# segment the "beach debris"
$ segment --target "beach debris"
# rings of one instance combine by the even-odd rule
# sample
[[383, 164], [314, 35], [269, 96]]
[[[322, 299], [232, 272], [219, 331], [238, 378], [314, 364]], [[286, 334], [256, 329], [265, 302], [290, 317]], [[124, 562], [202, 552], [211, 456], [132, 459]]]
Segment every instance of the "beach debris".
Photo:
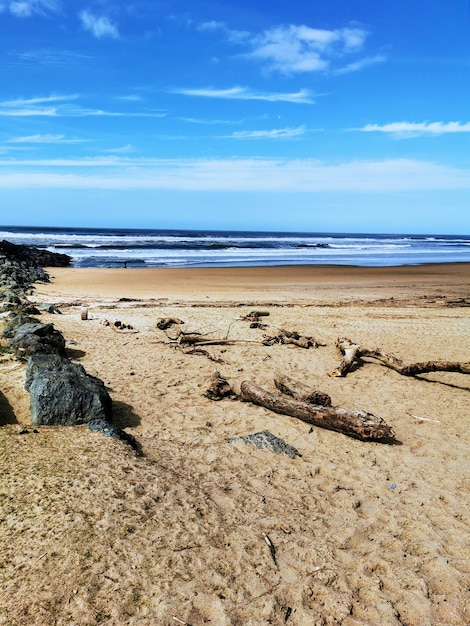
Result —
[[421, 422], [428, 422], [437, 423], [441, 423], [441, 421], [440, 420], [423, 417], [418, 416], [410, 413], [408, 413], [410, 416], [417, 420]]
[[88, 319], [88, 308], [86, 307], [81, 307], [81, 320], [85, 321], [86, 320]]
[[336, 342], [336, 346], [344, 356], [338, 367], [329, 374], [332, 377], [344, 377], [353, 368], [364, 364], [364, 358], [372, 359], [404, 376], [415, 376], [426, 373], [442, 371], [470, 374], [470, 362], [460, 362], [439, 360], [422, 362], [406, 365], [399, 359], [392, 355], [383, 352], [379, 349], [368, 349], [356, 344], [349, 339], [344, 337], [339, 337]]
[[314, 390], [300, 381], [297, 381], [281, 373], [276, 373], [274, 379], [274, 384], [280, 392], [293, 398], [300, 401], [315, 405], [328, 406], [332, 405], [331, 397], [327, 394], [320, 391]]
[[260, 318], [266, 317], [271, 314], [267, 311], [260, 311], [254, 310], [249, 313], [245, 316], [238, 318], [242, 321], [246, 321], [250, 322], [250, 328], [258, 328], [265, 329], [268, 325], [260, 321]]
[[184, 626], [192, 626], [189, 623], [178, 618], [177, 616], [173, 615], [172, 618], [175, 621], [180, 624]]
[[232, 444], [240, 441], [248, 445], [254, 446], [259, 449], [265, 448], [276, 454], [285, 454], [291, 458], [302, 457], [299, 451], [294, 447], [287, 443], [282, 439], [274, 435], [266, 430], [264, 430], [253, 434], [231, 438], [227, 440], [227, 443]]
[[[331, 398], [326, 394], [311, 389], [302, 383], [278, 373], [275, 377], [275, 384], [283, 395], [274, 394], [264, 389], [252, 381], [242, 381], [240, 389], [240, 394], [236, 396], [238, 400], [249, 402], [263, 407], [276, 413], [291, 416], [313, 425], [344, 434], [363, 441], [375, 441], [385, 443], [391, 443], [396, 441], [394, 431], [382, 418], [361, 410], [351, 410], [331, 406]], [[277, 438], [266, 430], [244, 438], [258, 447], [258, 441], [271, 442]], [[328, 404], [323, 405], [312, 403], [311, 399], [317, 401], [321, 399]], [[211, 381], [217, 381], [218, 371], [212, 377]], [[229, 383], [224, 379], [220, 379], [225, 383], [230, 387]], [[229, 443], [236, 441], [230, 438]]]
[[351, 410], [329, 406], [314, 405], [284, 396], [271, 393], [251, 381], [244, 381], [241, 385], [240, 400], [251, 402], [277, 413], [291, 416], [313, 425], [344, 434], [363, 441], [375, 441], [385, 443], [392, 443], [395, 439], [394, 431], [383, 419], [364, 411]]
[[276, 567], [279, 569], [279, 568], [276, 557], [276, 550], [274, 545], [268, 535], [264, 536], [265, 541], [269, 548], [271, 556]]
[[114, 330], [119, 332], [132, 331], [133, 333], [137, 333], [137, 332], [131, 324], [127, 324], [122, 322], [119, 320], [112, 322], [106, 319], [105, 319], [100, 322], [100, 323], [105, 326], [110, 327]]
[[192, 354], [204, 356], [208, 358], [208, 359], [212, 361], [223, 365], [226, 362], [220, 357], [218, 357], [213, 355], [206, 350], [201, 348], [187, 348], [183, 349], [184, 354]]
[[185, 322], [177, 318], [158, 318], [157, 321], [156, 326], [161, 330], [165, 330], [173, 325], [183, 325]]
[[212, 375], [209, 387], [203, 395], [207, 397], [212, 400], [216, 401], [235, 396], [234, 392], [229, 384], [226, 379], [222, 377], [218, 371], [215, 371]]
[[286, 610], [284, 618], [284, 624], [286, 624], [291, 615], [292, 615], [293, 611], [291, 607], [287, 607]]
[[283, 329], [279, 329], [278, 333], [273, 336], [264, 335], [264, 338], [262, 344], [266, 346], [270, 346], [276, 344], [290, 344], [307, 349], [311, 347], [316, 348], [325, 344], [320, 344], [312, 337], [303, 336], [296, 332]]

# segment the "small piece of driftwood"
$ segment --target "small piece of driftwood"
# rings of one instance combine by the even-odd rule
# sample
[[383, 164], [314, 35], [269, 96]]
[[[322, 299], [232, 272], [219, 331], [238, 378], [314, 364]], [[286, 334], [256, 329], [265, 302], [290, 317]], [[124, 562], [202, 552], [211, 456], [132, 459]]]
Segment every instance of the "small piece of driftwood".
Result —
[[278, 335], [272, 336], [265, 336], [265, 338], [262, 342], [263, 345], [270, 346], [278, 343], [281, 344], [290, 344], [307, 349], [310, 347], [317, 347], [321, 344], [317, 343], [313, 337], [301, 336], [299, 333], [283, 329], [279, 329]]
[[270, 315], [271, 314], [267, 311], [261, 311], [255, 310], [240, 318], [243, 321], [255, 322], [259, 322], [259, 318], [262, 317], [266, 317]]
[[241, 385], [241, 393], [240, 398], [266, 408], [277, 413], [291, 416], [313, 425], [335, 431], [365, 441], [376, 441], [389, 442], [394, 440], [394, 433], [392, 428], [382, 419], [364, 411], [354, 411], [340, 408], [316, 406], [301, 401], [270, 393], [251, 381], [244, 381]]
[[205, 356], [211, 361], [221, 364], [225, 364], [225, 361], [220, 357], [215, 356], [210, 353], [206, 350], [199, 347], [183, 347], [182, 349], [185, 354]]
[[455, 372], [466, 374], [470, 374], [470, 362], [459, 362], [439, 360], [422, 362], [406, 365], [399, 359], [392, 355], [385, 353], [378, 349], [368, 349], [354, 343], [349, 338], [341, 337], [335, 343], [344, 356], [338, 367], [329, 374], [333, 377], [344, 377], [353, 367], [364, 363], [363, 358], [368, 358], [372, 359], [404, 376], [414, 376], [427, 373], [440, 371]]
[[177, 318], [158, 318], [156, 325], [160, 330], [165, 330], [172, 326], [173, 325], [181, 325], [185, 322]]
[[327, 394], [313, 389], [301, 382], [291, 378], [286, 375], [280, 373], [276, 373], [274, 379], [275, 385], [280, 392], [295, 399], [309, 404], [325, 406], [331, 406], [332, 402], [330, 396]]
[[228, 397], [232, 397], [235, 395], [230, 385], [225, 378], [223, 378], [217, 370], [212, 374], [209, 387], [203, 395], [214, 401], [222, 400]]

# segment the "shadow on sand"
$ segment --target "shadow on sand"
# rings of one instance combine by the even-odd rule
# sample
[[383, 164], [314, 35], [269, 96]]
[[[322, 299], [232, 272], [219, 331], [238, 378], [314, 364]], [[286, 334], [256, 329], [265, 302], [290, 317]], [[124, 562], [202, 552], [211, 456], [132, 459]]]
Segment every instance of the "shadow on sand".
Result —
[[5, 396], [0, 392], [0, 427], [9, 424], [17, 424], [18, 422], [15, 415], [11, 405]]

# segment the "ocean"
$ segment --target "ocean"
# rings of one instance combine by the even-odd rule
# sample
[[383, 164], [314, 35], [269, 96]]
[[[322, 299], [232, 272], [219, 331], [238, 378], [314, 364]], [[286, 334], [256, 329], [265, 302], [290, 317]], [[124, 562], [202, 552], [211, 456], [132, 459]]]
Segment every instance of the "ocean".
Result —
[[368, 266], [392, 266], [455, 262], [470, 262], [470, 236], [432, 235], [417, 235], [274, 232], [142, 229], [118, 229], [27, 227], [0, 226], [0, 240], [5, 239], [13, 243], [30, 245], [70, 255], [74, 267], [118, 267], [125, 263], [129, 267], [174, 267], [260, 266], [317, 264]]

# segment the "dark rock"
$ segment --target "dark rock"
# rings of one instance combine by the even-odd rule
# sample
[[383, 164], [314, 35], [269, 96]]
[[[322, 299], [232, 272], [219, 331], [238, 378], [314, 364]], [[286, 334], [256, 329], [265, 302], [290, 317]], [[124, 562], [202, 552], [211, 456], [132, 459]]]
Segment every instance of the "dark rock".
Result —
[[2, 332], [2, 336], [6, 338], [13, 338], [15, 335], [19, 327], [25, 324], [33, 324], [38, 323], [38, 319], [22, 314], [16, 314], [4, 327]]
[[27, 305], [22, 307], [23, 312], [28, 315], [39, 315], [41, 312], [38, 308], [33, 305]]
[[0, 253], [10, 259], [14, 259], [18, 261], [24, 261], [34, 266], [41, 267], [65, 267], [70, 265], [71, 257], [65, 254], [58, 253], [54, 253], [44, 249], [40, 249], [23, 245], [19, 245], [3, 240], [0, 244]]
[[58, 355], [38, 354], [30, 357], [27, 368], [25, 388], [30, 392], [32, 421], [33, 425], [75, 425], [87, 423], [97, 419], [110, 423], [112, 419], [112, 402], [103, 382], [99, 379], [88, 375], [82, 366]]
[[22, 324], [17, 327], [13, 336], [5, 346], [13, 351], [18, 358], [25, 358], [35, 354], [52, 354], [65, 355], [65, 340], [62, 334], [54, 328], [53, 324], [44, 324], [33, 319], [35, 321]]
[[21, 304], [21, 298], [11, 289], [5, 289], [1, 294], [2, 299], [4, 304], [12, 304], [17, 305]]
[[302, 456], [297, 449], [287, 443], [283, 440], [275, 436], [267, 430], [266, 430], [249, 435], [237, 437], [227, 440], [228, 443], [234, 443], [241, 441], [248, 445], [254, 446], [257, 448], [266, 448], [277, 454], [285, 454], [294, 459], [297, 456], [301, 457]]

